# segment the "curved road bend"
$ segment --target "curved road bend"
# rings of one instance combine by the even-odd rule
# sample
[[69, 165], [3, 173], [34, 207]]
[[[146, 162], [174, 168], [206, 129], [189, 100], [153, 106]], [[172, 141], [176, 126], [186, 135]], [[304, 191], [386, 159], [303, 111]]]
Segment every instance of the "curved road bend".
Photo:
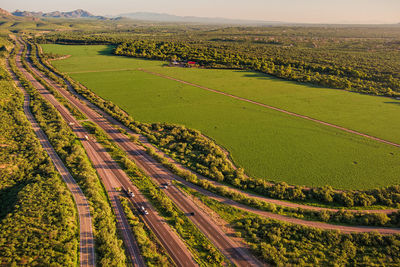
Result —
[[[195, 175], [200, 179], [205, 179], [217, 186], [227, 186], [225, 185], [198, 174], [195, 172], [187, 168], [178, 162], [175, 161], [148, 141], [144, 136], [138, 135], [124, 125], [96, 106], [83, 97], [75, 91], [67, 81], [66, 81], [69, 86], [69, 90], [74, 93], [77, 98], [78, 98], [91, 108], [95, 110], [108, 120], [111, 124], [116, 125], [126, 130], [131, 135], [139, 136], [139, 139], [142, 143], [155, 149], [156, 152], [167, 158], [170, 162], [174, 164], [179, 168], [183, 170], [189, 171]], [[243, 191], [236, 188], [229, 187], [229, 190], [232, 190], [244, 194], [249, 197], [268, 202], [274, 204], [287, 207], [295, 208], [299, 208], [317, 211], [321, 211], [323, 210], [336, 212], [340, 209], [319, 207], [302, 204], [276, 199], [274, 199]], [[397, 209], [368, 210], [356, 210], [346, 209], [345, 211], [356, 213], [358, 212], [363, 213], [379, 213], [390, 214], [399, 210]], [[40, 62], [41, 60], [38, 54], [39, 53], [37, 50], [37, 57]], [[46, 65], [41, 64], [50, 71], [53, 71], [50, 69], [48, 69]], [[189, 84], [193, 86], [198, 86], [193, 84]], [[40, 51], [41, 49], [40, 45], [39, 47]], [[155, 75], [157, 73], [151, 73]], [[54, 74], [58, 76], [55, 72]], [[146, 72], [148, 71], [142, 70]]]
[[[196, 212], [194, 216], [187, 216], [214, 244], [231, 262], [239, 266], [258, 266], [263, 265], [249, 253], [246, 248], [231, 239], [220, 227], [215, 224], [213, 220], [188, 197], [172, 185], [165, 192], [180, 209], [188, 215], [192, 212]], [[145, 171], [145, 173], [151, 177], [159, 184], [169, 182], [174, 175], [167, 170], [143, 151], [142, 148], [132, 142], [123, 134], [117, 130], [105, 119], [99, 114], [87, 106], [83, 104], [76, 98], [66, 91], [61, 89], [59, 85], [45, 76], [31, 65], [29, 66], [48, 83], [57, 90], [78, 109], [107, 133], [121, 148], [127, 152], [130, 158], [134, 160], [138, 167]]]
[[80, 237], [79, 248], [80, 266], [95, 266], [95, 254], [93, 233], [92, 224], [92, 218], [90, 212], [90, 208], [86, 198], [80, 188], [51, 145], [46, 135], [37, 122], [30, 110], [30, 98], [24, 88], [20, 83], [18, 79], [12, 71], [7, 60], [7, 68], [18, 88], [23, 92], [24, 98], [24, 103], [23, 108], [26, 116], [45, 151], [46, 151], [57, 170], [66, 184], [74, 199], [76, 205], [79, 218], [79, 233]]
[[122, 211], [120, 203], [118, 199], [119, 193], [116, 188], [125, 187], [135, 193], [135, 198], [131, 201], [135, 207], [145, 206], [148, 210], [149, 214], [142, 217], [147, 226], [153, 231], [172, 259], [178, 266], [197, 266], [186, 246], [178, 236], [160, 216], [142, 194], [134, 187], [129, 178], [125, 173], [101, 145], [92, 139], [86, 140], [85, 136], [89, 136], [89, 134], [69, 112], [69, 111], [56, 100], [53, 95], [46, 90], [32, 75], [25, 70], [18, 59], [18, 66], [27, 78], [37, 89], [40, 94], [53, 105], [55, 106], [65, 120], [71, 127], [74, 132], [80, 139], [90, 159], [103, 182], [112, 203], [114, 210], [117, 215], [118, 224], [124, 239], [125, 245], [130, 255], [131, 259], [136, 266], [145, 266], [138, 247], [127, 223], [125, 215]]

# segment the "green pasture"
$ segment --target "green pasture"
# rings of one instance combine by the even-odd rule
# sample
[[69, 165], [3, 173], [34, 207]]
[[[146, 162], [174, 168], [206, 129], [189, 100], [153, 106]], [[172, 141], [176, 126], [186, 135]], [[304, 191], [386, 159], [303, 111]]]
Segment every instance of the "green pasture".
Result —
[[386, 145], [311, 122], [187, 85], [142, 72], [137, 68], [142, 68], [161, 73], [237, 95], [344, 126], [390, 140], [400, 142], [400, 108], [400, 101], [379, 97], [368, 96], [336, 90], [312, 87], [279, 80], [253, 72], [224, 70], [206, 70], [163, 67], [163, 62], [121, 57], [110, 55], [110, 46], [77, 46], [43, 45], [45, 52], [73, 55], [67, 59], [52, 63], [62, 71], [67, 72], [75, 79], [81, 82], [102, 97], [110, 100], [117, 104], [139, 121], [179, 123], [202, 131], [228, 150], [237, 165], [244, 167], [248, 174], [276, 181], [312, 186], [329, 184], [337, 188], [350, 188], [357, 189], [383, 186], [400, 182], [400, 149]]

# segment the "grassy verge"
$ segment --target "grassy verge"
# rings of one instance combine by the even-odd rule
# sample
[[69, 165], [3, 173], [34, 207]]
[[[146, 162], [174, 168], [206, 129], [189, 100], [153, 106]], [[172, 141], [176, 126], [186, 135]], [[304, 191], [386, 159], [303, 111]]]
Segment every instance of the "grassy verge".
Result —
[[[37, 80], [46, 88], [46, 90], [50, 91], [58, 101], [66, 107], [74, 117], [80, 120], [82, 120], [87, 119], [85, 115], [84, 115], [67, 101], [66, 99], [62, 97], [62, 95], [55, 90], [50, 86], [42, 79], [37, 75], [29, 68], [28, 68], [26, 64], [25, 67], [35, 78]], [[47, 69], [40, 65], [39, 63], [36, 56], [36, 51], [37, 47], [31, 43], [26, 40], [23, 41], [27, 43], [27, 48], [31, 50], [29, 58], [33, 65], [39, 68], [40, 71], [44, 71]], [[55, 75], [50, 72], [46, 72], [46, 75], [48, 75], [54, 80], [58, 82], [60, 81]]]

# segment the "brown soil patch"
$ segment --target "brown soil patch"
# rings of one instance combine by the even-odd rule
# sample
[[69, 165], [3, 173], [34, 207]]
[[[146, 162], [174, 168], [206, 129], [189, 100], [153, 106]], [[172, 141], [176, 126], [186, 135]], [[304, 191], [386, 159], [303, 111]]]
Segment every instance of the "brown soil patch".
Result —
[[57, 58], [48, 59], [49, 61], [53, 61], [66, 59], [72, 56], [70, 55], [64, 55], [66, 56], [62, 56]]

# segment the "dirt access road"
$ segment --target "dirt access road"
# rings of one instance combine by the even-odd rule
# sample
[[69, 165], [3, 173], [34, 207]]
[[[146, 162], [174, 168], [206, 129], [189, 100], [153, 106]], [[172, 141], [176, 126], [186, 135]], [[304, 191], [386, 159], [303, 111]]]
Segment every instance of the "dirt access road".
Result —
[[292, 112], [272, 106], [255, 101], [245, 98], [237, 96], [217, 90], [209, 88], [203, 86], [188, 82], [175, 78], [165, 75], [147, 70], [143, 69], [138, 69], [144, 72], [164, 78], [188, 85], [192, 86], [212, 92], [230, 97], [235, 99], [253, 104], [260, 106], [293, 116], [315, 122], [316, 123], [335, 128], [343, 131], [361, 136], [370, 139], [383, 143], [400, 148], [400, 144], [399, 144], [382, 139], [356, 131], [343, 127], [333, 124], [316, 119], [303, 115]]

